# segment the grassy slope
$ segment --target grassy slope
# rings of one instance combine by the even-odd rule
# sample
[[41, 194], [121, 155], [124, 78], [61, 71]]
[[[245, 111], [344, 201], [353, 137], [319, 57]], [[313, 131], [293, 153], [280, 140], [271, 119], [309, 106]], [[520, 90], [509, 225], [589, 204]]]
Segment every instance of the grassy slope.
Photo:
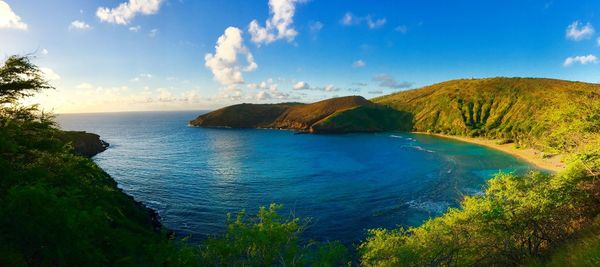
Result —
[[[397, 129], [391, 125], [398, 124], [395, 119], [406, 121], [404, 113], [383, 107], [377, 107], [369, 101], [359, 96], [348, 96], [329, 99], [309, 104], [289, 103], [277, 104], [242, 104], [226, 107], [200, 116], [189, 123], [195, 126], [216, 127], [251, 128], [271, 128], [290, 129], [304, 131], [318, 132], [322, 129], [325, 132], [371, 131], [377, 129]], [[363, 111], [367, 112], [364, 114], [357, 114]], [[353, 110], [347, 114], [343, 112]], [[332, 121], [332, 117], [337, 119]]]
[[305, 105], [292, 107], [288, 109], [278, 118], [272, 123], [271, 127], [276, 128], [286, 128], [304, 130], [310, 130], [312, 125], [336, 112], [337, 112], [363, 105], [368, 105], [372, 103], [362, 97], [356, 96], [348, 96], [346, 97], [342, 97], [329, 99]]
[[597, 133], [600, 128], [600, 85], [550, 79], [528, 78], [491, 78], [487, 79], [467, 79], [448, 81], [413, 90], [405, 91], [372, 99], [373, 102], [389, 106], [401, 111], [409, 112], [414, 115], [414, 130], [456, 135], [479, 136], [495, 139], [512, 139], [520, 144], [555, 153], [567, 151], [572, 152], [583, 144], [593, 143], [598, 145]]
[[558, 267], [567, 266], [600, 266], [600, 216], [598, 216], [592, 225], [583, 230], [579, 233], [571, 240], [556, 250], [548, 259], [544, 260], [536, 259], [526, 265], [533, 266], [554, 266]]
[[223, 108], [200, 116], [190, 122], [191, 125], [197, 126], [220, 127], [247, 128], [266, 127], [272, 123], [277, 118], [288, 108], [295, 104], [246, 104], [244, 103]]
[[317, 132], [326, 133], [349, 132], [372, 132], [398, 130], [410, 131], [412, 127], [412, 116], [410, 113], [398, 111], [391, 108], [379, 105], [365, 105], [337, 112], [312, 125], [311, 130]]

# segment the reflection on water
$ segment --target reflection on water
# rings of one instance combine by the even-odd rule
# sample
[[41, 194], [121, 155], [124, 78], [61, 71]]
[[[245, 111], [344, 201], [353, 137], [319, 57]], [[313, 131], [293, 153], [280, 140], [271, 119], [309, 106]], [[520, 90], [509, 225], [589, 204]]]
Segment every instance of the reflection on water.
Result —
[[158, 211], [165, 225], [182, 235], [192, 234], [192, 240], [202, 239], [208, 234], [223, 231], [227, 213], [246, 209], [252, 213], [260, 206], [275, 202], [285, 204], [285, 214], [291, 209], [296, 216], [312, 218], [312, 226], [306, 231], [309, 238], [320, 240], [339, 240], [353, 242], [364, 238], [365, 229], [377, 227], [394, 227], [398, 225], [416, 225], [431, 216], [437, 216], [450, 206], [456, 206], [461, 196], [480, 193], [486, 179], [499, 171], [525, 171], [532, 167], [518, 159], [484, 147], [429, 136], [395, 133], [333, 135], [295, 135], [290, 131], [264, 130], [205, 129], [187, 127], [187, 122], [201, 112], [148, 112], [144, 113], [122, 113], [62, 115], [57, 118], [65, 129], [82, 130], [98, 133], [111, 144], [110, 149], [96, 156], [95, 161], [110, 174], [126, 192]]

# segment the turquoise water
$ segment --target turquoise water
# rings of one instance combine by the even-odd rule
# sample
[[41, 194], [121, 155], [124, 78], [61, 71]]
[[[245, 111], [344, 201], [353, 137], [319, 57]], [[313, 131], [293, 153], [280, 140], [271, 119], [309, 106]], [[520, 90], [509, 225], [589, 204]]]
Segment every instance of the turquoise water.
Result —
[[305, 236], [318, 240], [341, 240], [347, 244], [364, 238], [366, 229], [378, 227], [394, 227], [398, 225], [418, 225], [431, 216], [437, 216], [450, 206], [456, 206], [461, 196], [481, 193], [484, 182], [497, 172], [524, 172], [534, 167], [522, 161], [506, 154], [479, 146], [442, 138], [404, 133], [325, 135], [294, 134], [290, 131], [249, 129], [245, 130], [192, 128], [187, 126], [187, 122], [202, 112], [157, 112], [60, 115], [57, 119], [64, 129], [95, 132], [112, 145], [93, 159], [120, 184], [121, 188], [136, 199], [157, 210], [164, 225], [180, 235], [191, 235], [191, 241], [198, 241], [210, 234], [222, 232], [225, 228], [226, 214], [244, 209], [254, 213], [259, 206], [274, 202], [284, 204], [283, 213], [312, 219]]

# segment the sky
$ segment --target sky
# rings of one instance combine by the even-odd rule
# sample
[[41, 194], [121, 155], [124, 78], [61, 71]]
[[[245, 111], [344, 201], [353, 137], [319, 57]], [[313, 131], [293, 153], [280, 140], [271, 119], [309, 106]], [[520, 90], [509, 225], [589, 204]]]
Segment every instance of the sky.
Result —
[[521, 0], [517, 1], [424, 1], [292, 0], [198, 0], [0, 0], [0, 62], [12, 55], [30, 55], [56, 89], [47, 91], [27, 100], [26, 104], [39, 103], [44, 110], [57, 113], [174, 110], [208, 110], [238, 103], [312, 102], [337, 96], [358, 95], [370, 98], [453, 79], [495, 77], [543, 77], [600, 83], [600, 32], [600, 1]]

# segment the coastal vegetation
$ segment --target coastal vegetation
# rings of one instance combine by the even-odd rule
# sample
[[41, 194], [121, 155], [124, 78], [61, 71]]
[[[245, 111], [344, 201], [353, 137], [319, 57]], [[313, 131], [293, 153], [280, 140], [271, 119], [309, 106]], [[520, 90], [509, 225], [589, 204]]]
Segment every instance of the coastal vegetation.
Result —
[[[11, 56], [0, 69], [0, 266], [173, 266], [242, 265], [257, 266], [270, 265], [303, 266], [307, 265], [324, 266], [338, 265], [347, 262], [347, 249], [335, 242], [322, 244], [300, 238], [308, 222], [292, 217], [281, 217], [276, 211], [282, 207], [275, 205], [260, 209], [256, 216], [249, 216], [242, 212], [228, 221], [227, 233], [212, 236], [200, 244], [193, 245], [177, 239], [159, 223], [157, 214], [120, 190], [114, 180], [90, 159], [81, 155], [104, 147], [95, 134], [61, 131], [54, 122], [52, 116], [39, 110], [36, 106], [23, 106], [18, 103], [23, 98], [52, 87], [43, 77], [37, 66], [33, 65], [27, 57]], [[76, 151], [78, 143], [84, 146], [83, 150]]]
[[90, 159], [77, 152], [77, 141], [98, 143], [98, 135], [62, 132], [55, 124], [52, 117], [35, 107], [22, 106], [18, 101], [41, 90], [53, 88], [27, 57], [11, 56], [0, 68], [0, 249], [0, 266], [308, 266], [335, 266], [351, 264], [368, 266], [557, 265], [597, 265], [600, 248], [598, 233], [600, 218], [600, 110], [598, 85], [543, 79], [502, 78], [452, 81], [370, 100], [359, 97], [336, 98], [312, 104], [240, 105], [225, 108], [199, 117], [190, 124], [215, 127], [273, 127], [318, 132], [413, 130], [499, 139], [566, 155], [567, 169], [554, 174], [535, 172], [522, 176], [500, 173], [489, 181], [484, 194], [465, 197], [458, 208], [451, 208], [442, 216], [430, 219], [418, 227], [369, 230], [353, 258], [353, 250], [337, 242], [320, 243], [301, 237], [310, 221], [283, 215], [281, 205], [260, 208], [256, 215], [249, 216], [245, 211], [229, 216], [225, 232], [212, 235], [198, 244], [192, 244], [185, 238], [178, 238], [159, 224], [157, 214], [121, 191], [114, 180]]

